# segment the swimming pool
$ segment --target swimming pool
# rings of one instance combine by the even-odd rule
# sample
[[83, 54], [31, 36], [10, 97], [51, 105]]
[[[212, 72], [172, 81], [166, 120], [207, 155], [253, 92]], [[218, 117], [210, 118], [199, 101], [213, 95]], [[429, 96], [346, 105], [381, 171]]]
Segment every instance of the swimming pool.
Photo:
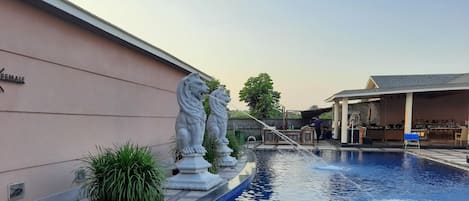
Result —
[[244, 201], [255, 200], [275, 200], [286, 201], [293, 200], [298, 201], [302, 200], [365, 201], [396, 201], [400, 200], [407, 201], [450, 201], [469, 200], [469, 173], [464, 171], [405, 153], [396, 153], [345, 151], [326, 151], [320, 153], [321, 160], [325, 160], [328, 165], [321, 165], [312, 158], [304, 157], [295, 152], [285, 151], [256, 151], [258, 162], [257, 174], [250, 185], [236, 200]]

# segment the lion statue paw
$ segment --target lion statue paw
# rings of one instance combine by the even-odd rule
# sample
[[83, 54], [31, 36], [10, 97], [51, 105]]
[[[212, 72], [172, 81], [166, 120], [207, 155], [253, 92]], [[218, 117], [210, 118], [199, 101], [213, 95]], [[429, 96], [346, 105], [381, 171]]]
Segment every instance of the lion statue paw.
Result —
[[204, 147], [200, 145], [195, 145], [197, 146], [193, 146], [193, 151], [194, 149], [195, 153], [204, 154], [207, 152], [205, 148]]
[[184, 154], [186, 154], [186, 155], [195, 153], [194, 149], [191, 147], [186, 147], [184, 148], [180, 151]]
[[226, 137], [222, 137], [220, 141], [223, 143], [229, 143], [229, 141]]

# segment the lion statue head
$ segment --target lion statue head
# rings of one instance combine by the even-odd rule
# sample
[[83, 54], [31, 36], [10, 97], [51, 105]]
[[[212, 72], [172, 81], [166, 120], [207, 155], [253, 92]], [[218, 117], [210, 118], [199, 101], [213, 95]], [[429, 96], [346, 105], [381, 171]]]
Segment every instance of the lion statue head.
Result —
[[198, 73], [191, 73], [191, 74], [182, 79], [179, 83], [177, 90], [177, 96], [178, 103], [180, 107], [180, 110], [190, 115], [194, 115], [196, 114], [200, 116], [205, 119], [205, 113], [203, 107], [202, 101], [203, 99], [203, 95], [208, 92], [209, 89]]
[[222, 88], [218, 88], [211, 93], [209, 98], [209, 102], [211, 110], [211, 113], [224, 118], [227, 118], [227, 111], [226, 107], [227, 105], [231, 100], [229, 96], [227, 95], [226, 91]]

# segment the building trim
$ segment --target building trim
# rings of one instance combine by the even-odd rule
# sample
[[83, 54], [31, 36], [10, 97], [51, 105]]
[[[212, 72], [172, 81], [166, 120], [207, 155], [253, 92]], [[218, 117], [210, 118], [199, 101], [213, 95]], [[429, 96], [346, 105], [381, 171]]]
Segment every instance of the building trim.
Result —
[[369, 84], [372, 84], [376, 87], [374, 88], [379, 88], [378, 84], [376, 83], [372, 76], [368, 79], [366, 86], [364, 87], [367, 89], [372, 89], [368, 87], [371, 85]]
[[464, 86], [447, 86], [423, 88], [419, 88], [397, 89], [384, 89], [376, 91], [370, 91], [370, 89], [358, 90], [356, 90], [356, 92], [348, 94], [340, 94], [348, 91], [344, 91], [334, 95], [325, 100], [328, 102], [331, 102], [337, 99], [342, 98], [349, 98], [349, 100], [357, 99], [370, 98], [377, 97], [381, 95], [399, 94], [412, 93], [425, 92], [448, 91], [465, 90], [469, 90], [469, 84], [465, 84]]
[[28, 114], [32, 114], [51, 115], [72, 116], [84, 116], [105, 117], [126, 118], [152, 118], [159, 119], [157, 118], [164, 119], [174, 119], [177, 117], [175, 116], [162, 116], [142, 115], [124, 115], [104, 114], [83, 113], [69, 113], [51, 112], [31, 111], [18, 111], [4, 110], [0, 110], [0, 113], [9, 113]]
[[147, 87], [166, 92], [174, 94], [176, 94], [176, 91], [159, 87], [138, 82], [124, 79], [117, 77], [96, 72], [80, 68], [81, 67], [76, 67], [60, 63], [54, 61], [48, 60], [42, 58], [36, 57], [31, 56], [20, 53], [15, 52], [3, 49], [0, 49], [0, 52], [3, 52], [11, 54], [42, 62], [56, 65], [61, 67], [79, 71], [99, 76], [124, 82], [130, 83], [133, 84], [140, 86]]
[[[61, 164], [75, 162], [83, 162], [84, 158], [85, 159], [87, 158], [85, 157], [81, 158], [77, 158], [66, 160], [59, 161], [46, 163], [43, 164], [33, 165], [25, 167], [17, 168], [13, 169], [9, 169], [1, 171], [0, 170], [0, 175], [3, 174], [12, 172], [19, 171], [36, 168], [47, 166], [49, 166]], [[174, 144], [174, 142], [172, 141], [168, 141], [168, 142], [144, 146], [152, 149], [156, 147]]]

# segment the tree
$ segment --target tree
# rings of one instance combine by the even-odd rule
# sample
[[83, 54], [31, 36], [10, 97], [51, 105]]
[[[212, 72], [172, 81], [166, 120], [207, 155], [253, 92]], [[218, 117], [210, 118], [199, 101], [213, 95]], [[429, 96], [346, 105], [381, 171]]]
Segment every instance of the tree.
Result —
[[[222, 88], [224, 88], [228, 96], [230, 96], [230, 91], [226, 89], [226, 86], [220, 83], [221, 82], [217, 79], [212, 79], [214, 80], [206, 80], [206, 85], [207, 85], [209, 89], [208, 94], [212, 93], [215, 90], [221, 87]], [[204, 109], [207, 115], [209, 115], [211, 111], [210, 109], [209, 102], [209, 97], [208, 95], [204, 97], [204, 99], [203, 103]]]
[[311, 110], [315, 110], [319, 109], [318, 105], [313, 105], [308, 109]]
[[257, 118], [263, 119], [272, 117], [279, 113], [280, 107], [279, 101], [280, 99], [280, 92], [273, 90], [273, 82], [270, 76], [266, 73], [261, 73], [256, 77], [250, 77], [244, 85], [243, 89], [239, 92], [239, 96], [240, 100], [248, 104], [250, 114]]
[[318, 117], [321, 119], [332, 119], [332, 113], [330, 110], [329, 112], [323, 113]]
[[229, 112], [229, 116], [230, 120], [232, 118], [249, 119], [250, 119], [249, 114], [248, 116], [248, 111], [236, 110], [230, 110]]

